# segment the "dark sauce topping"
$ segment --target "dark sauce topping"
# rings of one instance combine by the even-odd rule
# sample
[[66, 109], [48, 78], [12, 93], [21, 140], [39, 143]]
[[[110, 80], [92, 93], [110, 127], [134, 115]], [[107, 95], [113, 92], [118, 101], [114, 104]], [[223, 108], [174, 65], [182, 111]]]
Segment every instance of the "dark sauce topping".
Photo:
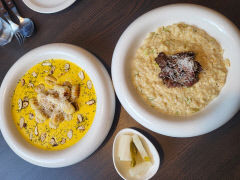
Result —
[[159, 75], [160, 78], [162, 78], [164, 84], [168, 87], [178, 87], [185, 86], [189, 87], [196, 83], [199, 79], [198, 75], [202, 69], [200, 63], [195, 60], [195, 53], [193, 52], [183, 52], [172, 55], [167, 56], [165, 53], [161, 52], [155, 60], [161, 69], [161, 73]]

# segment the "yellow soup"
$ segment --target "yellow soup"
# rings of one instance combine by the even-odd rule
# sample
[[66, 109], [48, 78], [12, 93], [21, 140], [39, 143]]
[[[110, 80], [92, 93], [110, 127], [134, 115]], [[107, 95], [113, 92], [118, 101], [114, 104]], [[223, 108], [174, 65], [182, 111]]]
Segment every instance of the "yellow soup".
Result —
[[[37, 147], [46, 150], [61, 150], [71, 146], [78, 142], [87, 132], [90, 128], [93, 122], [96, 110], [96, 95], [94, 87], [87, 73], [75, 64], [65, 60], [54, 59], [52, 60], [47, 60], [32, 67], [19, 81], [14, 92], [12, 100], [12, 116], [17, 128], [21, 134], [28, 142]], [[70, 119], [61, 121], [56, 129], [49, 126], [50, 118], [47, 119], [43, 122], [39, 122], [36, 116], [36, 112], [29, 103], [29, 100], [37, 97], [36, 87], [40, 84], [44, 85], [46, 89], [52, 90], [53, 86], [46, 82], [46, 76], [50, 75], [55, 77], [57, 86], [63, 84], [67, 81], [73, 85], [77, 84], [80, 88], [79, 96], [75, 101], [75, 112], [69, 115]]]

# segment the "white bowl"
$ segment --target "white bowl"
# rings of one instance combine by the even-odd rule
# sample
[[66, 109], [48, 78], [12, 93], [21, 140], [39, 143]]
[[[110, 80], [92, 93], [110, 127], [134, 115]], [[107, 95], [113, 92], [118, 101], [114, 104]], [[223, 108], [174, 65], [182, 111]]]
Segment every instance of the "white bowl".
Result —
[[[82, 48], [76, 46], [65, 44], [48, 44], [32, 50], [20, 58], [11, 68], [6, 75], [1, 86], [0, 95], [2, 98], [0, 104], [0, 126], [3, 136], [8, 144], [14, 152], [25, 160], [33, 164], [46, 167], [61, 167], [70, 165], [78, 162], [84, 159], [94, 152], [101, 144], [107, 135], [111, 127], [114, 115], [115, 107], [115, 97], [110, 77], [104, 67], [97, 58]], [[16, 127], [12, 118], [11, 111], [11, 99], [18, 80], [24, 75], [26, 71], [36, 64], [44, 60], [55, 58], [65, 59], [76, 64], [85, 70], [90, 77], [94, 85], [96, 92], [98, 102], [97, 105], [95, 117], [91, 127], [85, 136], [76, 144], [66, 149], [58, 151], [47, 151], [36, 148], [30, 144], [21, 136]]]
[[[233, 117], [235, 113], [239, 110], [240, 104], [240, 85], [239, 81], [240, 73], [240, 60], [239, 62], [240, 54], [240, 33], [236, 26], [223, 16], [215, 11], [198, 5], [186, 4], [174, 4], [155, 9], [143, 15], [134, 21], [124, 32], [120, 38], [115, 48], [112, 60], [112, 77], [115, 90], [118, 97], [121, 103], [126, 110], [134, 119], [147, 128], [158, 133], [175, 137], [189, 137], [204, 134], [214, 130], [224, 124]], [[145, 104], [137, 95], [136, 91], [131, 82], [130, 64], [138, 47], [149, 32], [153, 32], [159, 27], [173, 24], [181, 22], [194, 25], [195, 25], [203, 29], [218, 40], [224, 50], [224, 57], [230, 59], [231, 65], [229, 69], [226, 83], [218, 97], [213, 100], [205, 109], [192, 116], [183, 118], [167, 116], [157, 112]]]
[[112, 156], [113, 160], [114, 166], [119, 175], [124, 179], [131, 180], [138, 180], [138, 178], [134, 178], [129, 175], [127, 167], [124, 167], [124, 163], [121, 162], [118, 156], [117, 151], [119, 144], [119, 136], [125, 134], [131, 135], [135, 134], [138, 135], [142, 142], [144, 146], [145, 147], [149, 147], [146, 149], [151, 159], [152, 165], [145, 175], [140, 179], [149, 179], [153, 177], [155, 175], [159, 168], [160, 162], [160, 158], [158, 152], [152, 143], [141, 133], [133, 129], [129, 128], [125, 128], [118, 132], [118, 133], [115, 137], [113, 144]]

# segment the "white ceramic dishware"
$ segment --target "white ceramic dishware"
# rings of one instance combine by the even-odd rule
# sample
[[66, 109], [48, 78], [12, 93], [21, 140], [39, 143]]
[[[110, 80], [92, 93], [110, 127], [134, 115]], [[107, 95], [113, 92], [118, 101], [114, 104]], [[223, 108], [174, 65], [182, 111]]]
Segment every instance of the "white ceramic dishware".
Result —
[[23, 1], [28, 7], [34, 11], [41, 13], [47, 13], [47, 14], [51, 13], [55, 13], [65, 9], [73, 4], [76, 0], [43, 0], [23, 0]]
[[[73, 45], [58, 43], [54, 44], [50, 44], [39, 47], [30, 51], [23, 56], [10, 68], [3, 81], [1, 86], [0, 95], [2, 98], [0, 105], [0, 128], [3, 136], [10, 148], [18, 155], [25, 160], [33, 164], [45, 167], [61, 167], [71, 165], [80, 161], [86, 158], [90, 155], [100, 146], [107, 135], [111, 127], [115, 110], [115, 97], [110, 77], [103, 65], [102, 65], [98, 59], [87, 51], [79, 47]], [[25, 73], [28, 70], [34, 65], [48, 59], [64, 59], [72, 62], [84, 69], [91, 79], [94, 85], [97, 97], [97, 105], [96, 112], [92, 126], [84, 137], [74, 145], [63, 150], [55, 151], [48, 151], [37, 148], [26, 141], [20, 134], [12, 118], [11, 109], [11, 100], [13, 93], [18, 81]]]
[[159, 168], [160, 164], [160, 158], [157, 150], [153, 144], [152, 144], [148, 138], [141, 133], [133, 129], [129, 128], [125, 128], [118, 132], [114, 139], [113, 146], [112, 155], [114, 166], [119, 175], [124, 179], [129, 180], [140, 180], [137, 178], [131, 177], [128, 171], [128, 167], [124, 166], [127, 164], [125, 163], [120, 161], [119, 157], [118, 157], [119, 137], [124, 134], [131, 135], [135, 134], [138, 135], [141, 140], [141, 141], [146, 148], [151, 160], [152, 165], [145, 175], [142, 177], [140, 179], [145, 180], [148, 179], [152, 178], [155, 175]]
[[[138, 18], [127, 28], [121, 36], [114, 50], [112, 61], [112, 77], [115, 90], [118, 97], [121, 103], [128, 113], [138, 122], [147, 128], [153, 131], [164, 135], [176, 137], [190, 137], [204, 134], [212, 131], [220, 127], [228, 121], [239, 111], [240, 105], [240, 85], [239, 81], [240, 73], [240, 60], [239, 62], [240, 53], [239, 49], [240, 45], [240, 34], [238, 29], [232, 22], [222, 15], [215, 11], [202, 6], [190, 4], [173, 4], [154, 9]], [[226, 83], [219, 95], [203, 110], [191, 116], [185, 117], [175, 117], [162, 114], [144, 103], [133, 86], [131, 80], [131, 62], [138, 48], [148, 33], [153, 32], [159, 27], [173, 24], [181, 22], [196, 26], [206, 31], [209, 35], [214, 37], [221, 45], [224, 51], [224, 58], [228, 58], [231, 64], [229, 68]]]

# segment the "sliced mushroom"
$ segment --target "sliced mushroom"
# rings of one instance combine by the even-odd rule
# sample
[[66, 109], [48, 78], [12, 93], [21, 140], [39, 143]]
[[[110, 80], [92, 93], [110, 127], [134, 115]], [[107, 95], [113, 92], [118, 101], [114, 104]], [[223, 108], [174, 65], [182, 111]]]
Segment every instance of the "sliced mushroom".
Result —
[[25, 84], [25, 80], [23, 79], [21, 79], [21, 85], [24, 86]]
[[88, 105], [93, 105], [95, 102], [95, 100], [91, 100], [85, 103]]
[[55, 138], [51, 138], [50, 140], [50, 144], [53, 146], [57, 146], [57, 144]]
[[64, 67], [65, 71], [69, 71], [70, 67], [70, 63], [69, 65], [68, 63], [64, 65]]
[[36, 125], [34, 132], [37, 137], [38, 134], [38, 127]]
[[20, 128], [23, 128], [24, 126], [24, 122], [25, 124], [24, 119], [22, 116], [19, 121]]
[[33, 77], [37, 77], [37, 73], [36, 72], [32, 72], [32, 75]]
[[78, 73], [79, 78], [82, 80], [84, 80], [85, 77], [83, 71], [82, 71]]
[[80, 124], [83, 120], [83, 117], [80, 113], [79, 115], [78, 113], [77, 118]]
[[90, 89], [92, 88], [92, 83], [89, 79], [87, 82], [87, 86], [89, 90]]
[[66, 140], [65, 138], [62, 138], [61, 142], [59, 143], [64, 144], [65, 144]]
[[26, 108], [29, 104], [28, 101], [24, 101], [22, 104], [22, 108]]
[[49, 62], [43, 62], [42, 65], [45, 66], [50, 66], [53, 65]]
[[71, 130], [69, 130], [67, 134], [67, 136], [70, 140], [71, 139], [73, 135], [73, 131]]
[[46, 133], [42, 133], [41, 136], [41, 141], [44, 142], [46, 138], [47, 133], [46, 135]]
[[23, 105], [22, 100], [20, 99], [18, 99], [18, 109], [21, 110]]
[[78, 130], [83, 131], [85, 130], [85, 126], [80, 126], [79, 125]]

